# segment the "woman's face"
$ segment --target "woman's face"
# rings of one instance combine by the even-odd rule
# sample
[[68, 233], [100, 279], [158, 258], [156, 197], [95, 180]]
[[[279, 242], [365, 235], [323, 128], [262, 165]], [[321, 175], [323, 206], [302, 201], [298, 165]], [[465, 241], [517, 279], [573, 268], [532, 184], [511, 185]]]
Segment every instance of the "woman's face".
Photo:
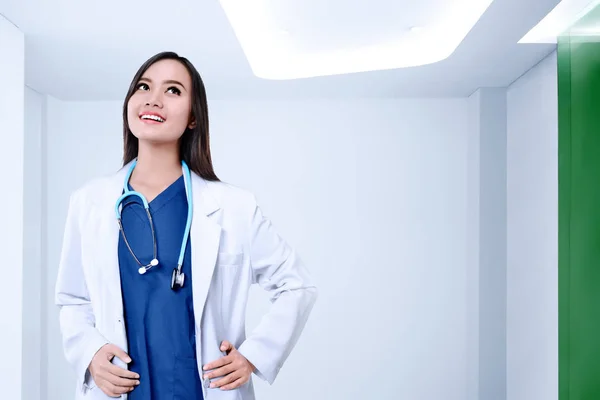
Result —
[[129, 101], [127, 107], [128, 122], [131, 131], [139, 140], [159, 144], [174, 142], [178, 141], [187, 128], [192, 128], [196, 125], [191, 116], [192, 87], [191, 78], [186, 68], [179, 62], [175, 60], [161, 60], [150, 66], [137, 83], [136, 89]]

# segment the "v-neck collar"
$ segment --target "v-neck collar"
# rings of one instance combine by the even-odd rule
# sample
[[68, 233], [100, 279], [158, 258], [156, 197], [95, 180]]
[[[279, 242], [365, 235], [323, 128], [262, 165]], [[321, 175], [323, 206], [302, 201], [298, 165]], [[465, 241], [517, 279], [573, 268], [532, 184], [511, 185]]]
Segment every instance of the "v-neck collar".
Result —
[[[185, 186], [184, 179], [183, 175], [182, 175], [156, 196], [148, 203], [149, 207], [152, 212], [156, 212], [171, 200], [175, 197], [181, 194], [185, 195]], [[126, 198], [125, 202], [132, 201], [136, 201], [136, 198], [133, 196]], [[132, 186], [128, 183], [129, 190], [134, 190]]]

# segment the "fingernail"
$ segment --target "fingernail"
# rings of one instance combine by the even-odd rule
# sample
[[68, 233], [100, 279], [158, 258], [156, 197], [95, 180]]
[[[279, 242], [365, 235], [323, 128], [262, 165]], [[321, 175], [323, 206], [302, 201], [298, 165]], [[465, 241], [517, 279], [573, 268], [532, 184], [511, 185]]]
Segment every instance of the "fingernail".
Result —
[[206, 365], [203, 367], [203, 370], [207, 370], [208, 369]]
[[127, 358], [125, 361], [128, 363], [131, 363], [132, 362], [131, 358]]
[[138, 381], [136, 381], [136, 385], [139, 385], [141, 383]]
[[133, 377], [135, 377], [135, 379], [139, 379], [140, 378], [139, 374], [137, 374]]

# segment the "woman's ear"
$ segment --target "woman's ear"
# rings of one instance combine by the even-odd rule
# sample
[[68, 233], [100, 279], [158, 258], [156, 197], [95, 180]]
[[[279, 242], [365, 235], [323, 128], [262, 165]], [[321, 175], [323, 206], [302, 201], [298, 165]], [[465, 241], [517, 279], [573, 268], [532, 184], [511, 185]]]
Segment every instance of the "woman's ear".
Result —
[[194, 129], [196, 126], [196, 120], [194, 116], [192, 114], [190, 117], [190, 121], [188, 125], [188, 129]]

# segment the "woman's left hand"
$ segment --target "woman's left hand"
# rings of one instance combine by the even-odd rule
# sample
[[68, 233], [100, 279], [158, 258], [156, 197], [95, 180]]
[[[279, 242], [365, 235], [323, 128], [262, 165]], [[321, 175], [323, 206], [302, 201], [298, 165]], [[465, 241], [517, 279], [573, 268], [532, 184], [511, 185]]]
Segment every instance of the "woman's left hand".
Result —
[[227, 353], [227, 355], [207, 364], [203, 368], [204, 371], [213, 370], [204, 374], [203, 379], [210, 379], [221, 378], [210, 384], [210, 388], [219, 388], [222, 390], [228, 390], [235, 389], [243, 385], [249, 381], [251, 374], [255, 371], [255, 367], [228, 341], [222, 341], [220, 350]]

